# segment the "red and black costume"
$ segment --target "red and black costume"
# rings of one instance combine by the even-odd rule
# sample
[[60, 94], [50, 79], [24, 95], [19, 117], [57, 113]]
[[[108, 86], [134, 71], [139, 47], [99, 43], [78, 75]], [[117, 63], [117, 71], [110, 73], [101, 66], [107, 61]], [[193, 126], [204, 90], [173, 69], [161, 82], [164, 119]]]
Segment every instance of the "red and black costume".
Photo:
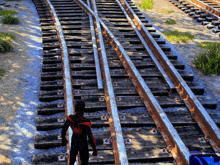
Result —
[[66, 136], [66, 132], [69, 126], [71, 127], [73, 131], [72, 138], [71, 148], [70, 155], [70, 164], [73, 165], [75, 162], [78, 151], [80, 152], [80, 157], [81, 163], [82, 165], [86, 165], [88, 164], [89, 156], [88, 146], [87, 137], [88, 135], [91, 146], [92, 147], [95, 154], [93, 155], [96, 155], [97, 154], [96, 143], [94, 136], [92, 135], [91, 128], [91, 121], [85, 118], [81, 115], [77, 113], [76, 115], [72, 115], [68, 116], [66, 121], [64, 124], [62, 131], [62, 141], [65, 146], [66, 139], [65, 136]]

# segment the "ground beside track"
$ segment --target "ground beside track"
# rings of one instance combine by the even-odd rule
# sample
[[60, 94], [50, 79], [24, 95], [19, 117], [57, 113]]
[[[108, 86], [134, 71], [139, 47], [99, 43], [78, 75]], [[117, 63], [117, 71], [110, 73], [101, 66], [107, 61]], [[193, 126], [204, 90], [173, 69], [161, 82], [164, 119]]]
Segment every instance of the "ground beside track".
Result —
[[[16, 35], [13, 52], [5, 54], [0, 54], [0, 69], [5, 69], [6, 71], [5, 75], [0, 82], [0, 164], [9, 165], [28, 164], [31, 160], [33, 150], [35, 125], [34, 121], [35, 117], [38, 100], [39, 89], [40, 79], [39, 81], [41, 70], [40, 65], [42, 54], [41, 55], [42, 48], [40, 36], [40, 26], [34, 5], [30, 0], [25, 0], [21, 1], [7, 2], [9, 4], [19, 3], [18, 9], [20, 13], [18, 16], [22, 22], [18, 25], [3, 25], [0, 20], [0, 32], [10, 32]], [[179, 43], [173, 43], [173, 45], [183, 58], [187, 61], [189, 65], [193, 66], [192, 57], [199, 49], [195, 46], [197, 42], [207, 41], [211, 41], [215, 39], [219, 41], [219, 37], [210, 34], [206, 28], [200, 25], [195, 21], [189, 17], [183, 12], [177, 8], [167, 0], [154, 0], [154, 9], [151, 11], [146, 11], [150, 20], [159, 28], [156, 29], [163, 30], [176, 29], [186, 31], [196, 35], [196, 40], [187, 44]], [[201, 72], [194, 68], [193, 69], [197, 76], [203, 80], [205, 84], [210, 90], [215, 89], [213, 93], [220, 101], [220, 87], [216, 86], [220, 81], [220, 76], [204, 76]], [[172, 9], [176, 12], [169, 14], [160, 14], [156, 12], [161, 9], [159, 4], [163, 4], [163, 8]], [[175, 26], [165, 24], [165, 22], [168, 18], [172, 18], [174, 16], [177, 23]], [[33, 89], [36, 91], [31, 93], [29, 89]], [[23, 149], [24, 153], [22, 155], [20, 149]], [[15, 135], [21, 133], [18, 137]], [[12, 6], [11, 9], [16, 10]], [[20, 113], [25, 111], [28, 113]], [[25, 125], [25, 120], [28, 125]]]
[[[40, 22], [34, 5], [31, 0], [24, 0], [20, 1], [5, 1], [7, 5], [11, 3], [11, 7], [0, 6], [6, 10], [14, 10], [20, 12], [14, 16], [18, 17], [21, 22], [17, 25], [6, 25], [2, 23], [2, 16], [0, 16], [0, 32], [8, 32], [14, 34], [16, 37], [12, 44], [14, 48], [12, 52], [4, 53], [0, 53], [0, 69], [4, 69], [6, 71], [3, 77], [1, 77], [0, 84], [0, 165], [27, 165], [32, 163], [27, 163], [27, 158], [31, 159], [34, 148], [34, 144], [35, 120], [36, 109], [38, 102], [42, 56], [42, 46]], [[19, 4], [17, 9], [13, 6], [17, 3]]]

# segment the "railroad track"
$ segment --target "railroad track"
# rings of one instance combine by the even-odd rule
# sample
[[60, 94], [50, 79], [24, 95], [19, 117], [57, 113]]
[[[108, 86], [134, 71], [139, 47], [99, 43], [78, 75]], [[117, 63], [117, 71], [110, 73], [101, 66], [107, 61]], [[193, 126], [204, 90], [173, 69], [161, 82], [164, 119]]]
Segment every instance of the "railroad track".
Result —
[[218, 0], [168, 0], [171, 2], [176, 6], [182, 10], [186, 13], [191, 17], [201, 24], [205, 26], [209, 29], [215, 34], [219, 35], [220, 37], [220, 1]]
[[[140, 162], [150, 164], [188, 164], [191, 151], [195, 151], [200, 154], [210, 153], [214, 156], [220, 150], [219, 131], [220, 118], [217, 112], [217, 103], [204, 92], [204, 88], [197, 82], [193, 80], [193, 75], [168, 47], [165, 40], [160, 36], [132, 1], [114, 0], [96, 0], [91, 1], [71, 0], [62, 1], [58, 0], [33, 0], [40, 18], [42, 30], [44, 55], [41, 79], [41, 92], [39, 98], [43, 103], [38, 106], [38, 112], [39, 116], [36, 120], [36, 127], [40, 134], [35, 136], [35, 149], [42, 149], [42, 155], [33, 155], [32, 164], [67, 164], [70, 146], [62, 147], [62, 143], [60, 138], [61, 130], [67, 115], [74, 114], [73, 101], [80, 99], [86, 102], [86, 112], [85, 117], [91, 120], [93, 133], [97, 141], [98, 157], [90, 157], [90, 164], [127, 164]], [[71, 129], [69, 129], [67, 138], [71, 144]], [[59, 152], [64, 149], [64, 152]]]

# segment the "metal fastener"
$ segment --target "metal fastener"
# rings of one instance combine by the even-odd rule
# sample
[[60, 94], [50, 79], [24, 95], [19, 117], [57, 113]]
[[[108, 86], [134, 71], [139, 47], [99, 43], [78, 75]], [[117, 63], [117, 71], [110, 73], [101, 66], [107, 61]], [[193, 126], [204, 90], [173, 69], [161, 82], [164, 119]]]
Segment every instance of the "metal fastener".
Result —
[[120, 115], [120, 119], [123, 120], [127, 119], [126, 118], [125, 115]]
[[107, 119], [107, 115], [103, 115], [101, 116], [101, 120], [102, 120], [106, 121]]
[[110, 144], [110, 140], [108, 138], [104, 138], [106, 139], [103, 139], [103, 144]]
[[63, 107], [65, 105], [62, 103], [58, 104], [57, 103], [57, 107]]
[[144, 117], [148, 117], [150, 116], [146, 113], [141, 115]]
[[99, 100], [100, 101], [105, 101], [105, 98], [104, 97], [100, 97]]

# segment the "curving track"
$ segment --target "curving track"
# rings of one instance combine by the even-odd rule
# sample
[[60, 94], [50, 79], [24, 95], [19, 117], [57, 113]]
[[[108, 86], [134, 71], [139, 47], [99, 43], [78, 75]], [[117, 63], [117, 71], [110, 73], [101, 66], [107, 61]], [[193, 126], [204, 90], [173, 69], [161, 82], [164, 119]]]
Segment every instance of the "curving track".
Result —
[[[38, 112], [39, 116], [36, 121], [37, 130], [47, 132], [43, 135], [35, 135], [35, 149], [46, 149], [61, 146], [60, 132], [66, 116], [74, 112], [73, 104], [74, 100], [83, 99], [86, 103], [86, 117], [92, 121], [93, 133], [97, 141], [98, 157], [90, 157], [90, 164], [124, 164], [140, 162], [150, 164], [188, 164], [192, 151], [202, 154], [209, 152], [213, 155], [220, 150], [219, 131], [218, 127], [220, 119], [216, 108], [217, 104], [205, 94], [202, 86], [197, 82], [193, 80], [193, 76], [170, 50], [165, 41], [155, 30], [132, 1], [107, 0], [85, 1], [78, 0], [74, 1], [70, 0], [63, 1], [59, 0], [34, 0], [41, 21], [43, 40], [44, 55], [41, 81], [41, 92], [39, 98], [43, 103], [38, 106]], [[47, 150], [42, 150], [42, 155], [34, 155], [32, 164], [67, 164], [69, 149], [67, 145], [67, 153], [47, 154]], [[71, 128], [67, 139], [71, 142]], [[49, 134], [50, 130], [55, 130], [56, 134]]]

